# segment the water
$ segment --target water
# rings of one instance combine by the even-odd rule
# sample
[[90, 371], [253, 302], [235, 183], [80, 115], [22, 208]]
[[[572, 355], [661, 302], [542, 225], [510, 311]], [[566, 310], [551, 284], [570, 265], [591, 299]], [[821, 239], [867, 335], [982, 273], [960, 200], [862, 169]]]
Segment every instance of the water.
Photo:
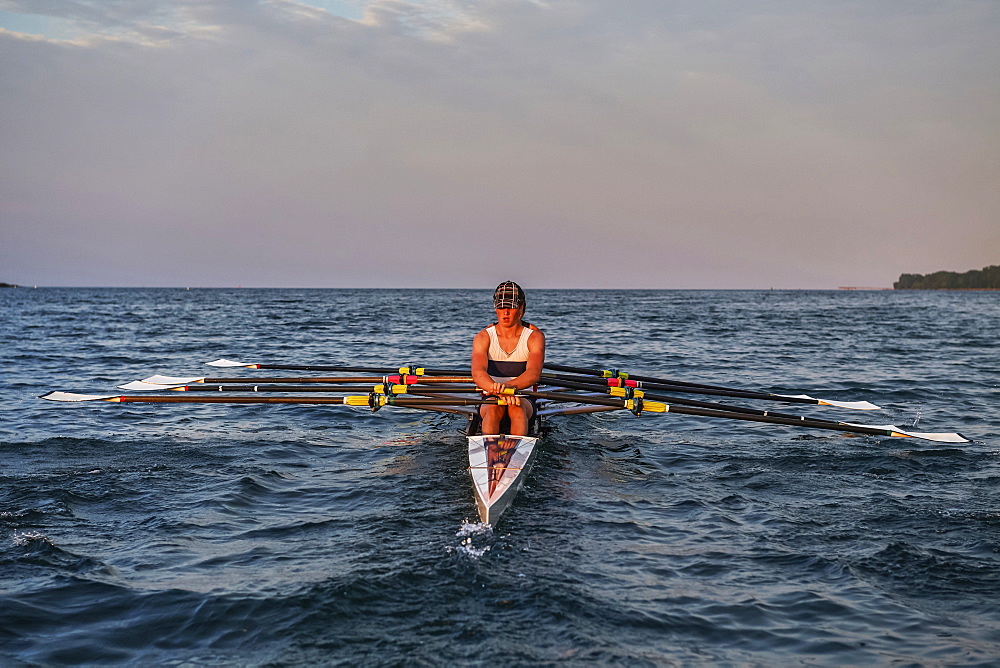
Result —
[[[712, 291], [531, 291], [528, 316], [547, 331], [549, 361], [619, 368], [699, 382], [879, 403], [885, 410], [862, 421], [964, 433], [976, 442], [955, 446], [672, 415], [605, 414], [556, 418], [527, 486], [493, 531], [476, 524], [459, 418], [386, 408], [377, 413], [346, 407], [57, 404], [35, 398], [51, 389], [95, 393], [150, 374], [207, 375], [211, 358], [372, 365], [417, 363], [440, 367], [466, 364], [472, 334], [490, 319], [490, 291], [21, 289], [0, 292], [0, 664], [331, 664], [335, 665], [620, 664], [995, 665], [1000, 658], [1000, 348], [1000, 293]], [[808, 406], [780, 406], [786, 412], [859, 419], [859, 414]]]

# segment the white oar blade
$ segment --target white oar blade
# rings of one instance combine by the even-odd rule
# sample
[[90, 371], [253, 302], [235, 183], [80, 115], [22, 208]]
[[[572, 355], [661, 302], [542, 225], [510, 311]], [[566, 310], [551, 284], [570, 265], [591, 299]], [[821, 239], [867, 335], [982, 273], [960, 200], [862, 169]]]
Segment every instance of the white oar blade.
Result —
[[176, 377], [159, 375], [155, 375], [144, 379], [141, 382], [154, 385], [159, 385], [182, 386], [201, 382], [206, 378], [202, 377]]
[[900, 431], [908, 436], [930, 441], [948, 443], [969, 443], [972, 441], [957, 433], [950, 433], [944, 432], [936, 433], [932, 433], [905, 431]]
[[103, 400], [110, 400], [117, 399], [120, 395], [95, 395], [72, 393], [67, 392], [53, 391], [39, 397], [39, 398], [52, 401], [71, 402], [79, 402]]
[[936, 442], [949, 443], [968, 443], [972, 441], [957, 433], [941, 432], [937, 433], [909, 431], [893, 425], [864, 425], [849, 423], [842, 423], [852, 426], [859, 426], [874, 429], [889, 430], [901, 435], [914, 438]]
[[172, 385], [152, 383], [143, 381], [133, 381], [116, 387], [120, 389], [132, 391], [155, 391], [170, 390], [179, 387], [183, 387], [187, 384], [178, 384]]
[[805, 399], [815, 401], [821, 405], [827, 405], [841, 408], [857, 410], [881, 410], [881, 407], [866, 401], [848, 402], [837, 401], [821, 399], [817, 399], [808, 395], [782, 395], [778, 394], [774, 396], [798, 399]]
[[216, 367], [224, 368], [247, 367], [252, 367], [257, 365], [253, 364], [235, 361], [220, 358], [220, 359], [205, 363], [206, 365]]
[[821, 405], [827, 405], [841, 408], [857, 410], [881, 410], [881, 407], [866, 401], [846, 402], [821, 399], [819, 401]]

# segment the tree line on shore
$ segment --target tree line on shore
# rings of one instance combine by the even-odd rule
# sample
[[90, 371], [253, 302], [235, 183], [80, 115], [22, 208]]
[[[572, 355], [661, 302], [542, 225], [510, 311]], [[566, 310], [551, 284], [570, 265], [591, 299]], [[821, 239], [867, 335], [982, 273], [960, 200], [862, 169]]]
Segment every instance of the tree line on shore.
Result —
[[986, 266], [981, 270], [971, 270], [963, 273], [946, 271], [940, 271], [926, 275], [916, 274], [901, 274], [900, 279], [893, 284], [894, 289], [943, 289], [960, 290], [983, 289], [1000, 289], [1000, 265]]

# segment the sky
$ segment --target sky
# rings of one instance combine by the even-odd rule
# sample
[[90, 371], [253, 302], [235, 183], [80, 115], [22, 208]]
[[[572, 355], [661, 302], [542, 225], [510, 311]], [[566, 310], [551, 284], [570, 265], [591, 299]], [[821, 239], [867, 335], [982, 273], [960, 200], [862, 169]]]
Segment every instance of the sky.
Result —
[[506, 278], [530, 288], [785, 288], [888, 287], [902, 273], [964, 271], [1000, 263], [1000, 4], [994, 0], [199, 0], [0, 0], [0, 281], [49, 286], [186, 286], [491, 288]]

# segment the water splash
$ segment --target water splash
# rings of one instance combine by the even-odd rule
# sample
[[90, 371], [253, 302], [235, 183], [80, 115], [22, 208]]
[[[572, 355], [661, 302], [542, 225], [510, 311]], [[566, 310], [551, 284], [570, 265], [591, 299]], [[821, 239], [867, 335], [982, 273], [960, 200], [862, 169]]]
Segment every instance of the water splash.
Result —
[[465, 519], [456, 535], [462, 539], [459, 545], [449, 549], [473, 560], [478, 560], [492, 548], [494, 533], [491, 525], [479, 522], [470, 522]]
[[53, 545], [52, 541], [46, 536], [36, 531], [19, 533], [15, 532], [12, 536], [12, 541], [15, 546], [26, 547], [32, 544], [36, 544], [40, 543], [44, 544]]

